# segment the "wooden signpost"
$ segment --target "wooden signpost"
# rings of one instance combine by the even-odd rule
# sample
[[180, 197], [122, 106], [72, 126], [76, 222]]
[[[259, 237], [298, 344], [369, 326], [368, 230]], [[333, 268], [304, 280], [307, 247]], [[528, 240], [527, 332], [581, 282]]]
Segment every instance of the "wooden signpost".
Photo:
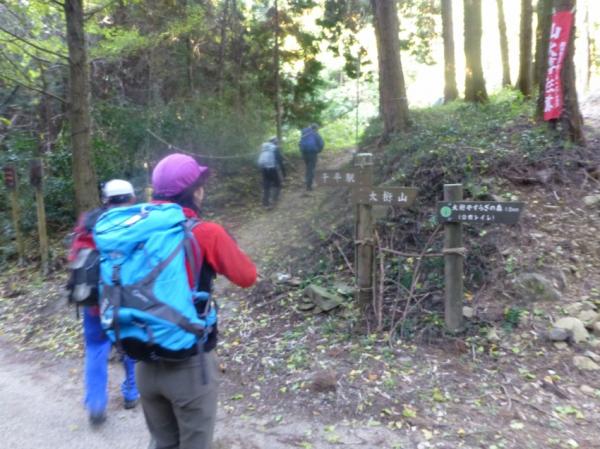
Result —
[[463, 201], [463, 186], [459, 184], [446, 184], [444, 188], [444, 201], [438, 203], [437, 213], [439, 222], [444, 223], [445, 231], [444, 249], [445, 269], [445, 317], [446, 327], [451, 331], [457, 331], [462, 327], [463, 321], [462, 311], [464, 294], [463, 279], [463, 261], [466, 250], [463, 246], [462, 223], [473, 224], [514, 224], [518, 222], [525, 205], [521, 202], [483, 202]]
[[17, 247], [18, 261], [19, 266], [24, 264], [24, 242], [19, 223], [20, 223], [20, 210], [18, 198], [18, 182], [16, 168], [12, 165], [3, 166], [3, 173], [5, 186], [8, 191], [11, 203], [13, 228], [14, 229]]
[[49, 270], [49, 248], [47, 232], [45, 205], [43, 191], [43, 165], [41, 159], [35, 159], [31, 161], [30, 168], [30, 184], [34, 187], [37, 207], [37, 215], [39, 242], [41, 263], [41, 270], [44, 275], [48, 274]]
[[356, 299], [362, 308], [368, 308], [373, 302], [374, 244], [374, 229], [373, 206], [393, 206], [408, 207], [414, 203], [417, 193], [417, 189], [408, 187], [377, 187], [373, 186], [373, 161], [371, 153], [360, 153], [355, 156], [355, 169], [329, 170], [320, 170], [316, 172], [315, 181], [316, 186], [347, 187], [352, 188], [352, 198], [355, 205], [355, 257]]
[[[408, 207], [415, 203], [417, 192], [417, 188], [388, 186], [378, 187], [373, 186], [372, 155], [368, 153], [355, 155], [355, 169], [316, 171], [316, 185], [327, 186], [348, 187], [352, 189], [352, 198], [356, 205], [355, 222], [355, 256], [356, 298], [360, 306], [365, 308], [373, 302], [374, 244], [373, 206], [395, 206]], [[444, 248], [445, 270], [445, 323], [449, 331], [456, 331], [462, 328], [463, 322], [462, 310], [464, 293], [463, 278], [463, 261], [465, 253], [462, 231], [463, 223], [472, 224], [514, 224], [518, 222], [525, 205], [521, 202], [487, 202], [463, 201], [463, 184], [449, 184], [444, 186], [444, 201], [438, 203], [437, 213], [439, 222], [444, 224], [445, 231]]]

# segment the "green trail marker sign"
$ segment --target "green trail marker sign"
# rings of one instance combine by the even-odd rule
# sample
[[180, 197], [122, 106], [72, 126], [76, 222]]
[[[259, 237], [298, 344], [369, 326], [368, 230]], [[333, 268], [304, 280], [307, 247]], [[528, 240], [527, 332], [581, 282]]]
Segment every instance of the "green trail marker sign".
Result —
[[363, 185], [368, 185], [365, 179], [364, 173], [354, 170], [343, 169], [341, 170], [318, 170], [315, 174], [315, 184], [318, 186], [326, 186], [349, 187], [357, 188]]
[[463, 201], [445, 201], [443, 202], [438, 202], [438, 218], [441, 223], [487, 223], [510, 224], [516, 224], [519, 220], [522, 212], [525, 206], [524, 202], [485, 202]]
[[362, 204], [366, 204], [382, 206], [396, 206], [407, 207], [411, 205], [415, 202], [418, 191], [418, 189], [409, 187], [375, 187], [369, 188], [364, 186], [354, 192], [355, 202]]

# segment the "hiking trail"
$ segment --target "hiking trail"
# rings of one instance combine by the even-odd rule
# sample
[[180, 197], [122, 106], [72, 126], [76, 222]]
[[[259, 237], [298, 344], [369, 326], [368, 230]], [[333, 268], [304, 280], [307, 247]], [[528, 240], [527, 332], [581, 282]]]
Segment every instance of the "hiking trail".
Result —
[[[83, 395], [82, 358], [64, 358], [57, 360], [37, 350], [18, 350], [8, 339], [0, 337], [0, 433], [3, 437], [2, 446], [14, 449], [32, 449], [42, 447], [57, 449], [147, 449], [149, 438], [140, 406], [133, 410], [123, 410], [118, 386], [122, 379], [122, 367], [115, 361], [111, 361], [109, 377], [110, 389], [107, 421], [97, 429], [89, 426], [82, 399]], [[370, 447], [392, 448], [392, 442], [399, 442], [399, 436], [386, 428], [362, 426], [350, 421], [342, 422], [327, 426], [319, 416], [309, 417], [272, 415], [230, 414], [220, 405], [217, 420], [214, 449], [271, 449], [304, 448], [333, 449], [342, 446], [365, 448]], [[242, 247], [260, 266], [265, 257], [275, 257], [279, 251], [294, 251], [294, 246], [303, 244], [290, 238], [306, 221], [310, 210], [315, 211], [326, 192], [316, 190], [309, 196], [304, 196], [302, 185], [303, 167], [299, 167], [285, 182], [279, 204], [274, 209], [253, 211], [249, 221], [233, 225], [234, 235]], [[351, 159], [351, 152], [330, 154], [325, 153], [318, 167], [338, 168]], [[223, 327], [227, 325], [227, 316], [236, 304], [223, 304]], [[231, 288], [226, 280], [220, 279], [217, 285], [217, 291]], [[225, 385], [220, 394], [220, 400], [230, 393]], [[72, 313], [69, 308], [60, 312]]]

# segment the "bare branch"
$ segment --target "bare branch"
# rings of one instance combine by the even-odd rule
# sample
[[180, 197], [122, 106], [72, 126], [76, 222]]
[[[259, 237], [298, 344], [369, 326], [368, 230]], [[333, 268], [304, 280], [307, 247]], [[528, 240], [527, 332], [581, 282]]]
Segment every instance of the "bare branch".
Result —
[[39, 46], [23, 38], [0, 26], [0, 31], [1, 31], [15, 38], [32, 47], [44, 52], [55, 55], [55, 56], [68, 60], [69, 58], [65, 55]]
[[25, 54], [35, 60], [49, 65], [56, 64], [65, 66], [68, 65], [60, 61], [50, 61], [46, 59], [42, 58], [31, 53], [24, 48], [19, 49]]
[[8, 81], [19, 85], [30, 90], [46, 95], [55, 99], [67, 105], [67, 101], [61, 97], [34, 86], [29, 85], [20, 81], [7, 76], [0, 72], [0, 77]]

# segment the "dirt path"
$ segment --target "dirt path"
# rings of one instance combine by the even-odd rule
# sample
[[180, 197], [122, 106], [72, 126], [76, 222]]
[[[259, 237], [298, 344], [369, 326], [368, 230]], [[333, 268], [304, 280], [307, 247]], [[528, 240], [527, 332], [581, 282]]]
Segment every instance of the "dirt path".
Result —
[[[0, 431], [3, 447], [14, 449], [30, 449], [44, 447], [56, 449], [145, 449], [150, 442], [140, 406], [134, 410], [124, 410], [120, 402], [119, 385], [122, 375], [119, 363], [110, 363], [110, 399], [107, 422], [98, 429], [90, 428], [82, 401], [82, 363], [80, 359], [65, 358], [58, 360], [40, 351], [16, 351], [14, 344], [0, 337]], [[332, 423], [319, 416], [288, 414], [261, 414], [244, 413], [221, 406], [219, 410], [214, 449], [278, 449], [297, 448], [332, 449], [342, 447], [377, 447], [393, 449], [402, 441], [396, 433], [383, 427], [348, 421]], [[260, 210], [248, 221], [236, 229], [236, 236], [248, 253], [257, 261], [266, 261], [280, 251], [293, 251], [295, 242], [292, 237], [312, 217], [318, 215], [318, 207], [325, 193], [317, 192], [304, 197], [300, 172], [290, 177], [277, 208], [273, 210]], [[323, 159], [321, 166], [338, 167], [349, 160], [350, 153], [340, 153]], [[237, 304], [230, 302], [224, 306], [224, 319]], [[229, 395], [226, 377], [221, 397]], [[228, 288], [226, 282], [219, 282], [219, 290]]]
[[[121, 408], [116, 380], [122, 375], [115, 364], [111, 365], [111, 400], [108, 411], [108, 421], [97, 430], [89, 427], [84, 409], [81, 403], [81, 369], [79, 361], [67, 361], [59, 364], [42, 360], [36, 353], [25, 353], [15, 354], [0, 341], [0, 416], [0, 434], [2, 438], [2, 447], [14, 449], [32, 449], [45, 447], [55, 449], [144, 449], [148, 447], [149, 441], [141, 409], [125, 410]], [[329, 427], [323, 425], [317, 420], [310, 421], [292, 416], [231, 416], [220, 407], [216, 433], [215, 449], [281, 449], [298, 447], [331, 449], [344, 445], [356, 447], [369, 447], [372, 441], [377, 447], [394, 438], [393, 433], [384, 429], [355, 428], [355, 424], [348, 422]]]

